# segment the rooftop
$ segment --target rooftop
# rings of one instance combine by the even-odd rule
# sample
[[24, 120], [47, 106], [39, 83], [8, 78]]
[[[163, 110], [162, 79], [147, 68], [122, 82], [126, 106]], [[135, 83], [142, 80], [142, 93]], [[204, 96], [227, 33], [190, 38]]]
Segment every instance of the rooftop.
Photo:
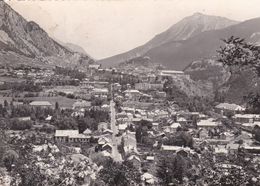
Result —
[[227, 154], [228, 152], [229, 151], [225, 148], [217, 147], [215, 149], [215, 153], [220, 154]]
[[56, 130], [55, 133], [55, 137], [61, 137], [75, 135], [79, 134], [79, 131], [77, 130]]
[[216, 108], [223, 109], [231, 110], [236, 111], [242, 111], [246, 109], [240, 106], [235, 104], [225, 103], [221, 103], [217, 105]]
[[215, 119], [211, 118], [209, 118], [211, 119], [203, 120], [199, 121], [197, 124], [198, 127], [208, 127], [206, 126], [211, 127], [215, 127], [220, 125], [221, 124], [213, 120]]
[[124, 93], [141, 93], [137, 90], [133, 89], [131, 90], [125, 90]]
[[85, 101], [77, 101], [73, 104], [73, 108], [82, 107], [90, 107], [91, 106], [91, 102]]
[[180, 123], [174, 123], [170, 125], [170, 128], [177, 129], [179, 127], [181, 127]]
[[161, 147], [162, 150], [170, 151], [174, 151], [185, 150], [189, 151], [192, 150], [188, 147], [175, 146], [163, 145]]
[[92, 90], [94, 91], [92, 92], [100, 92], [107, 93], [109, 91], [107, 90], [109, 89], [105, 88], [100, 89], [102, 88], [96, 88]]
[[184, 74], [184, 72], [182, 71], [168, 70], [162, 70], [161, 73], [161, 75], [168, 74]]
[[33, 101], [29, 104], [32, 106], [52, 106], [52, 104], [50, 102], [46, 101]]
[[260, 115], [256, 114], [236, 114], [232, 117], [237, 118], [245, 118], [249, 119], [254, 118], [260, 118]]
[[121, 130], [125, 130], [127, 128], [127, 124], [120, 124], [119, 126], [118, 124], [118, 129]]
[[104, 133], [108, 133], [106, 132], [110, 133], [113, 133], [113, 131], [109, 129], [106, 129], [102, 132]]
[[260, 146], [245, 146], [243, 147], [247, 150], [260, 150]]
[[128, 160], [131, 160], [135, 159], [141, 162], [140, 158], [139, 157], [135, 155], [132, 155], [128, 157]]
[[146, 159], [147, 160], [153, 161], [154, 160], [154, 156], [147, 156]]
[[87, 129], [82, 133], [85, 134], [91, 134], [93, 132], [89, 129]]

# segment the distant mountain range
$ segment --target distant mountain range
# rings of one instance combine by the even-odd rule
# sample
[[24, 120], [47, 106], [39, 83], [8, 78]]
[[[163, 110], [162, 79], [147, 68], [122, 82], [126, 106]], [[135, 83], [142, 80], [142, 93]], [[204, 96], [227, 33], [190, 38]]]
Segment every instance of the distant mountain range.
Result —
[[[181, 70], [185, 67], [191, 62], [189, 58], [193, 58], [192, 54], [185, 54], [193, 51], [182, 51], [178, 49], [185, 46], [188, 41], [192, 38], [200, 36], [199, 35], [208, 31], [213, 31], [225, 28], [240, 23], [223, 17], [204, 15], [200, 13], [196, 13], [191, 16], [185, 18], [172, 26], [164, 32], [156, 36], [151, 40], [145, 44], [132, 50], [128, 52], [104, 59], [97, 61], [106, 66], [113, 66], [130, 59], [139, 56], [149, 56], [152, 62], [157, 63], [173, 68], [177, 70]], [[195, 55], [194, 60], [196, 56]]]
[[[222, 91], [225, 95], [225, 99], [231, 102], [243, 103], [243, 97], [250, 91], [260, 91], [260, 80], [256, 83], [252, 82], [251, 72], [244, 72], [239, 75], [231, 75], [216, 59], [216, 50], [224, 43], [220, 40], [232, 36], [241, 37], [254, 44], [260, 45], [260, 17], [242, 22], [238, 22], [221, 17], [205, 15], [197, 13], [185, 18], [154, 38], [145, 44], [127, 52], [108, 58], [98, 61], [104, 66], [116, 66], [120, 68], [128, 68], [130, 71], [138, 67], [139, 62], [142, 68], [164, 68], [178, 70], [184, 70], [186, 74], [190, 74], [190, 78], [178, 79], [176, 83], [184, 93], [190, 96], [203, 96], [205, 95], [213, 97], [216, 91]], [[3, 1], [0, 1], [0, 64], [12, 65], [23, 64], [51, 68], [55, 66], [63, 66], [84, 68], [89, 63], [94, 61], [82, 47], [71, 43], [64, 43], [61, 41], [56, 41], [49, 37], [47, 33], [36, 23], [31, 21], [29, 22], [16, 12], [7, 4]]]
[[217, 50], [224, 44], [221, 40], [232, 36], [244, 38], [249, 42], [260, 46], [260, 18], [251, 19], [243, 22], [237, 22], [220, 17], [210, 16], [197, 13], [189, 17], [185, 18], [164, 32], [158, 35], [142, 46], [136, 48], [128, 52], [109, 58], [98, 61], [104, 65], [104, 66], [117, 65], [118, 63], [123, 64], [130, 61], [136, 61], [135, 65], [137, 68], [138, 59], [144, 58], [149, 60], [148, 62], [162, 65], [167, 68], [177, 70], [184, 70], [186, 74], [190, 75], [191, 80], [187, 79], [180, 79], [177, 84], [183, 84], [183, 87], [193, 87], [181, 90], [191, 97], [192, 92], [198, 95], [208, 96], [213, 97], [221, 94], [225, 101], [241, 104], [245, 102], [244, 97], [251, 91], [260, 91], [260, 80], [256, 84], [252, 79], [252, 72], [245, 72], [235, 75], [231, 75], [226, 67], [225, 69], [217, 60]]
[[36, 23], [31, 21], [29, 22], [26, 20], [3, 1], [0, 1], [0, 64], [6, 64], [13, 65], [21, 63], [24, 64], [53, 66], [57, 65], [60, 66], [83, 66], [87, 64], [91, 59], [88, 55], [83, 52], [79, 52], [76, 50], [68, 49], [67, 46], [63, 46], [49, 37], [47, 33]]
[[146, 55], [150, 57], [154, 62], [158, 62], [158, 61], [168, 67], [177, 69], [181, 70], [191, 63], [191, 62], [205, 58], [211, 58], [216, 55], [216, 51], [223, 43], [221, 39], [227, 38], [233, 35], [237, 37], [245, 38], [248, 42], [258, 43], [260, 39], [260, 35], [258, 34], [260, 30], [260, 18], [257, 18], [234, 25], [223, 29], [203, 32], [187, 40], [180, 42], [170, 42], [149, 51]]

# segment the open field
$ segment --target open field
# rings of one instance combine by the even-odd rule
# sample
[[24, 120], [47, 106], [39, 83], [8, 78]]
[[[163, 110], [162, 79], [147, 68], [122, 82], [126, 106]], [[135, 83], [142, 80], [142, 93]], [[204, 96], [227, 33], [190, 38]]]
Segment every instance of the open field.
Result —
[[56, 86], [53, 88], [45, 88], [45, 92], [50, 91], [63, 92], [68, 94], [69, 93], [73, 94], [75, 92], [79, 91], [79, 87], [77, 86]]
[[1, 76], [0, 79], [1, 82], [17, 82], [17, 83], [25, 81], [25, 79], [19, 78], [10, 77], [6, 76]]
[[55, 96], [57, 97], [37, 97], [23, 98], [25, 99], [35, 101], [48, 101], [54, 106], [56, 102], [58, 102], [60, 107], [71, 108], [72, 106], [75, 101], [75, 99], [70, 99], [65, 97], [59, 96]]
[[[72, 106], [75, 101], [75, 99], [70, 99], [65, 97], [59, 96], [55, 96], [57, 97], [36, 97], [20, 98], [14, 98], [14, 99], [18, 100], [19, 99], [29, 100], [34, 101], [49, 101], [54, 107], [55, 105], [55, 103], [58, 102], [60, 107], [71, 108], [72, 108]], [[6, 100], [9, 102], [10, 102], [13, 98], [13, 97], [6, 97], [0, 96], [0, 104], [3, 104], [5, 99]]]

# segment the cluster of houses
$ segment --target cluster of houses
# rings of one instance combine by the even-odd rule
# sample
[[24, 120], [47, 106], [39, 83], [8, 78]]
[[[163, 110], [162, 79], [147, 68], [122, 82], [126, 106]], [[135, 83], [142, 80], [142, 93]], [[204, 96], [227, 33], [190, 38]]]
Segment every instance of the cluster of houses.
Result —
[[[143, 109], [139, 109], [134, 107], [121, 107], [121, 112], [116, 113], [116, 121], [118, 129], [118, 135], [122, 135], [122, 140], [127, 142], [123, 148], [127, 153], [131, 150], [135, 151], [137, 149], [136, 144], [135, 135], [129, 132], [129, 127], [135, 127], [136, 123], [142, 120], [146, 120], [152, 123], [152, 131], [148, 131], [151, 138], [155, 138], [157, 136], [164, 136], [168, 134], [173, 134], [177, 132], [179, 128], [187, 128], [197, 142], [199, 143], [206, 140], [210, 144], [215, 145], [216, 153], [233, 151], [235, 147], [237, 151], [239, 147], [249, 148], [248, 149], [252, 148], [252, 135], [248, 131], [252, 130], [255, 125], [260, 126], [260, 115], [254, 114], [244, 114], [244, 108], [233, 104], [224, 103], [226, 104], [220, 104], [215, 107], [217, 113], [220, 113], [223, 118], [226, 118], [227, 114], [233, 113], [232, 118], [236, 126], [237, 126], [243, 130], [244, 139], [243, 140], [244, 144], [237, 144], [239, 136], [235, 136], [232, 131], [224, 130], [223, 124], [220, 119], [213, 118], [197, 112], [190, 112], [179, 110], [173, 106], [175, 105], [164, 107]], [[91, 135], [91, 131], [86, 131], [81, 134], [76, 130], [61, 131], [57, 130], [55, 136], [55, 141], [60, 142], [87, 143], [90, 142]], [[110, 136], [103, 136], [98, 143], [100, 145], [107, 145], [103, 147], [112, 149], [111, 138], [113, 132], [109, 129], [108, 124], [104, 123], [98, 124], [100, 133]], [[83, 116], [85, 110], [91, 108], [91, 103], [83, 100], [78, 100], [73, 104], [74, 116]], [[36, 107], [41, 107], [45, 108], [49, 107], [53, 107], [53, 105], [47, 101], [32, 101], [29, 106]], [[104, 104], [101, 107], [109, 112], [111, 106]], [[98, 137], [92, 135], [93, 138], [99, 139]], [[225, 146], [219, 146], [219, 144], [223, 145]], [[50, 115], [46, 120], [51, 117]]]
[[105, 122], [101, 122], [99, 123], [98, 124], [98, 131], [92, 131], [89, 129], [87, 129], [81, 133], [79, 133], [79, 130], [56, 130], [54, 135], [54, 139], [56, 143], [62, 143], [69, 144], [67, 143], [73, 144], [77, 144], [96, 143], [97, 150], [106, 151], [106, 154], [112, 152], [112, 147], [111, 140], [113, 132], [108, 128], [109, 124]]
[[[118, 103], [115, 116], [117, 134], [112, 129], [111, 124], [104, 122], [97, 123], [98, 131], [92, 131], [87, 129], [81, 133], [77, 130], [56, 130], [54, 136], [55, 143], [62, 143], [74, 145], [91, 143], [95, 145], [95, 152], [100, 152], [107, 157], [113, 157], [113, 152], [120, 146], [122, 158], [131, 162], [140, 170], [144, 163], [148, 167], [146, 172], [142, 176], [142, 180], [147, 184], [154, 184], [156, 181], [156, 177], [151, 167], [156, 166], [158, 159], [158, 154], [162, 153], [181, 153], [194, 154], [194, 150], [189, 147], [170, 145], [163, 143], [172, 136], [176, 136], [179, 131], [185, 131], [193, 138], [194, 144], [194, 148], [200, 148], [206, 144], [213, 148], [215, 154], [227, 154], [236, 152], [239, 148], [243, 148], [252, 153], [260, 153], [260, 147], [255, 145], [252, 136], [252, 131], [255, 126], [260, 126], [260, 115], [256, 114], [246, 114], [244, 107], [235, 104], [221, 103], [215, 106], [214, 110], [217, 116], [211, 116], [197, 112], [191, 112], [181, 109], [173, 102], [167, 101], [164, 89], [164, 84], [165, 78], [171, 78], [187, 76], [184, 72], [180, 71], [162, 70], [156, 71], [156, 73], [144, 74], [140, 71], [136, 82], [132, 79], [134, 83], [125, 85], [115, 81], [108, 75], [119, 73], [116, 69], [103, 69], [98, 65], [94, 64], [89, 66], [90, 73], [89, 77], [80, 82], [79, 86], [63, 86], [52, 88], [46, 91], [57, 94], [61, 92], [74, 95], [74, 101], [70, 108], [73, 110], [72, 117], [79, 117], [84, 116], [85, 111], [93, 108], [91, 102], [94, 98], [98, 98], [103, 101], [99, 108], [111, 113], [109, 101], [112, 99]], [[157, 149], [156, 153], [152, 153], [144, 147], [141, 147], [137, 142], [135, 131], [142, 121], [148, 122], [151, 125], [145, 129], [147, 133], [146, 140], [152, 143], [152, 148]], [[31, 107], [54, 108], [54, 104], [47, 101], [33, 101], [29, 104]], [[222, 119], [232, 119], [236, 127], [243, 132], [236, 134], [225, 126]], [[36, 72], [36, 77], [41, 76], [45, 76], [45, 73], [53, 73], [48, 71], [40, 72]], [[126, 75], [131, 79], [133, 74], [129, 74], [121, 72], [116, 78]], [[53, 116], [48, 116], [45, 121], [50, 121]], [[118, 139], [116, 148], [114, 141]], [[110, 77], [109, 81], [104, 77]], [[19, 118], [25, 120], [29, 118]], [[103, 76], [98, 75], [103, 73]]]
[[53, 76], [55, 74], [53, 70], [49, 69], [38, 69], [30, 67], [31, 68], [27, 67], [28, 68], [12, 69], [14, 68], [2, 69], [2, 75], [13, 77], [22, 78], [37, 79], [41, 79]]
[[57, 86], [53, 88], [46, 90], [49, 94], [56, 95], [60, 95], [58, 94], [62, 93], [66, 95], [73, 95], [73, 97], [80, 99], [87, 100], [91, 100], [93, 97], [98, 98], [105, 100], [107, 100], [107, 99], [109, 95], [109, 87], [110, 87], [108, 82], [92, 81], [88, 81], [90, 80], [86, 79], [82, 81], [81, 81], [79, 86]]
[[[138, 166], [142, 163], [152, 161], [153, 163], [156, 158], [154, 154], [145, 156], [141, 155], [145, 152], [140, 151], [140, 148], [135, 149], [135, 142], [132, 137], [129, 137], [129, 126], [136, 126], [135, 123], [142, 120], [150, 121], [152, 124], [152, 128], [148, 130], [148, 136], [154, 143], [154, 147], [158, 147], [158, 141], [167, 138], [167, 136], [177, 133], [179, 129], [186, 128], [188, 133], [192, 135], [194, 140], [194, 148], [200, 148], [203, 143], [209, 145], [213, 148], [216, 155], [225, 155], [237, 152], [241, 147], [251, 153], [260, 153], [260, 147], [255, 145], [252, 137], [252, 133], [242, 129], [242, 132], [238, 134], [234, 134], [234, 131], [230, 130], [223, 124], [222, 119], [226, 119], [228, 114], [233, 113], [232, 118], [239, 130], [242, 127], [252, 127], [259, 124], [260, 115], [256, 114], [244, 114], [245, 109], [242, 107], [234, 104], [222, 103], [215, 107], [217, 113], [219, 113], [220, 118], [211, 117], [198, 112], [191, 112], [180, 110], [173, 105], [156, 109], [139, 109], [132, 107], [122, 107], [122, 111], [117, 114], [117, 121], [120, 134], [129, 141], [128, 146], [124, 147], [124, 152], [129, 153], [129, 149], [131, 149], [128, 159]], [[194, 153], [194, 151], [188, 147], [184, 147], [161, 144], [160, 149], [161, 153], [165, 152], [176, 153], [181, 152], [190, 153]]]
[[[167, 139], [169, 135], [175, 135], [180, 129], [184, 129], [194, 138], [194, 148], [199, 148], [202, 146], [209, 145], [213, 148], [216, 155], [222, 155], [236, 152], [239, 148], [243, 148], [253, 153], [260, 152], [260, 148], [253, 144], [252, 134], [247, 131], [260, 123], [260, 115], [252, 114], [244, 114], [245, 108], [236, 104], [222, 103], [216, 106], [214, 111], [218, 114], [219, 117], [214, 117], [208, 116], [202, 113], [194, 112], [189, 112], [185, 110], [181, 110], [176, 104], [168, 102], [165, 106], [166, 93], [163, 90], [163, 78], [168, 77], [186, 76], [183, 72], [169, 71], [161, 71], [159, 78], [152, 76], [140, 77], [141, 81], [132, 85], [128, 84], [123, 91], [123, 86], [119, 83], [107, 83], [99, 81], [96, 83], [89, 81], [82, 82], [81, 86], [88, 90], [92, 90], [99, 97], [105, 95], [109, 95], [113, 90], [113, 98], [121, 103], [120, 109], [116, 114], [116, 122], [119, 138], [122, 143], [122, 157], [132, 162], [135, 166], [139, 168], [144, 164], [151, 166], [156, 163], [157, 155], [152, 153], [147, 152], [138, 147], [135, 134], [131, 128], [135, 129], [140, 121], [145, 120], [152, 123], [152, 127], [147, 130], [148, 136], [153, 143], [153, 147], [159, 147], [159, 153], [195, 153], [191, 148], [164, 144], [159, 145], [158, 141]], [[113, 146], [112, 141], [113, 131], [105, 127], [104, 132], [97, 140], [97, 146], [103, 152], [104, 156], [111, 156]], [[234, 134], [234, 131], [228, 130], [223, 124], [222, 120], [231, 116], [238, 128], [246, 129], [239, 134]], [[156, 177], [154, 173], [148, 167], [148, 171], [143, 174], [142, 179], [148, 184], [154, 184]], [[108, 110], [110, 106], [104, 105]]]

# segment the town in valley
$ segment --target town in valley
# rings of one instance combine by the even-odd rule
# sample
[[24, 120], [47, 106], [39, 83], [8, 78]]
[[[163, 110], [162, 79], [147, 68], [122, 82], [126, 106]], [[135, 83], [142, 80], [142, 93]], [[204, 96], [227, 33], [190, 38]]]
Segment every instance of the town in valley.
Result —
[[[243, 22], [234, 21], [223, 18], [196, 13], [173, 26], [172, 30], [157, 36], [148, 45], [144, 45], [126, 54], [105, 59], [97, 60], [82, 52], [51, 39], [37, 23], [27, 21], [6, 2], [0, 1], [0, 164], [0, 186], [37, 186], [110, 186], [147, 185], [156, 186], [160, 185], [185, 186], [260, 186], [260, 91], [259, 82], [260, 47], [260, 17]], [[198, 31], [192, 32], [180, 34], [180, 30], [188, 29], [187, 24]], [[177, 32], [170, 40], [168, 35]], [[206, 24], [205, 28], [196, 27], [197, 22], [201, 27]], [[214, 29], [211, 24], [217, 25]]]

